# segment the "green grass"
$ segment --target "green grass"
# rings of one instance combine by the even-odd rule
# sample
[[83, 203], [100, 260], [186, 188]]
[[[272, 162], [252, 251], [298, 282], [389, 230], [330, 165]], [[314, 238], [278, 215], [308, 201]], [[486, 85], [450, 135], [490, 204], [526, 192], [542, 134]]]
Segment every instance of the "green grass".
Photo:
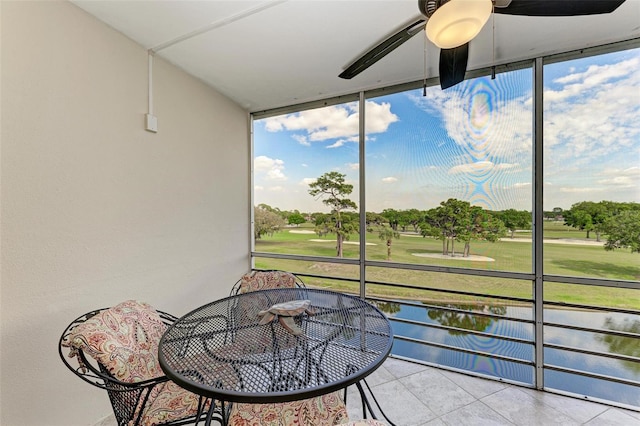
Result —
[[[392, 242], [392, 262], [501, 271], [532, 272], [532, 244], [521, 239], [530, 239], [530, 233], [520, 232], [515, 234], [519, 241], [501, 241], [494, 243], [475, 241], [471, 243], [471, 254], [493, 258], [493, 262], [430, 258], [414, 256], [420, 253], [442, 253], [442, 244], [439, 240], [404, 235]], [[544, 274], [638, 281], [640, 277], [640, 255], [624, 251], [607, 252], [600, 246], [544, 244]], [[367, 277], [369, 281], [412, 284], [417, 286], [480, 293], [489, 295], [517, 297], [532, 299], [532, 290], [530, 281], [384, 268], [367, 268]], [[640, 291], [636, 290], [580, 285], [545, 283], [545, 300], [633, 309], [640, 309]], [[336, 253], [334, 237], [328, 236], [320, 238], [315, 234], [301, 234], [288, 232], [292, 230], [313, 230], [312, 225], [306, 224], [298, 228], [290, 228], [256, 241], [256, 250], [273, 253], [334, 257]], [[295, 272], [334, 277], [359, 278], [359, 267], [352, 265], [330, 264], [275, 259], [257, 258], [255, 267], [291, 270]], [[422, 300], [445, 300], [479, 299], [431, 291], [402, 289], [380, 286], [368, 286], [368, 290], [382, 296]], [[573, 239], [586, 239], [586, 232], [576, 231], [555, 222], [545, 222], [544, 239], [568, 238]], [[366, 255], [368, 260], [386, 261], [386, 244], [378, 238], [377, 233], [368, 233], [366, 241], [375, 245], [367, 245]], [[317, 280], [316, 284], [342, 291], [357, 292], [356, 284], [344, 281], [323, 279]], [[357, 259], [359, 255], [359, 245], [346, 244], [343, 248], [345, 258]], [[462, 252], [463, 244], [456, 244], [456, 252]], [[358, 242], [358, 234], [351, 236], [351, 241]], [[327, 242], [313, 242], [309, 239], [319, 239]]]

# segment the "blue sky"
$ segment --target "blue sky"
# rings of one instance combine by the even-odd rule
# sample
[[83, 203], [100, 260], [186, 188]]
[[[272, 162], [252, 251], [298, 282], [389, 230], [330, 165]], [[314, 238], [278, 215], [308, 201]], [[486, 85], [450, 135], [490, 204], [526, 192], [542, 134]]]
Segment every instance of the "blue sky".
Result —
[[[410, 208], [429, 209], [449, 198], [463, 199], [492, 210], [512, 208], [530, 210], [532, 205], [531, 69], [499, 74], [495, 80], [485, 77], [467, 81], [446, 91], [433, 86], [423, 98], [421, 89], [366, 100], [366, 210], [380, 212], [385, 208], [406, 209]], [[544, 195], [546, 211], [556, 207], [569, 208], [573, 203], [586, 200], [640, 201], [640, 70], [640, 48], [544, 66], [545, 114], [544, 121], [545, 152]], [[349, 103], [254, 121], [254, 201], [285, 210], [326, 211], [325, 205], [308, 194], [308, 184], [327, 171], [342, 172], [355, 187], [351, 199], [358, 202], [358, 104]]]

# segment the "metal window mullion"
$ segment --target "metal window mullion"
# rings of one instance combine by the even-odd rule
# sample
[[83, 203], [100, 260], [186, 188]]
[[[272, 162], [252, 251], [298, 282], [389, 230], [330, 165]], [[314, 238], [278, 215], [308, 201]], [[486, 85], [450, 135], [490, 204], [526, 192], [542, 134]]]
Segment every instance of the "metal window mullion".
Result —
[[360, 297], [364, 299], [366, 296], [366, 267], [365, 263], [366, 253], [366, 224], [365, 169], [365, 141], [366, 137], [365, 132], [365, 97], [364, 92], [360, 92], [359, 97], [359, 226], [360, 230], [359, 235], [359, 259]]
[[533, 182], [534, 186], [533, 197], [533, 220], [534, 224], [533, 241], [533, 248], [534, 290], [535, 344], [535, 387], [540, 390], [544, 388], [544, 322], [543, 265], [543, 133], [543, 59], [539, 57], [534, 60], [533, 67], [533, 145]]
[[254, 189], [254, 181], [255, 177], [254, 164], [254, 118], [252, 114], [249, 114], [248, 118], [249, 136], [249, 170], [250, 174], [249, 179], [249, 222], [250, 226], [249, 241], [250, 254], [249, 261], [249, 269], [252, 270], [255, 266], [255, 258], [252, 254], [255, 250], [255, 217], [254, 202], [255, 198]]

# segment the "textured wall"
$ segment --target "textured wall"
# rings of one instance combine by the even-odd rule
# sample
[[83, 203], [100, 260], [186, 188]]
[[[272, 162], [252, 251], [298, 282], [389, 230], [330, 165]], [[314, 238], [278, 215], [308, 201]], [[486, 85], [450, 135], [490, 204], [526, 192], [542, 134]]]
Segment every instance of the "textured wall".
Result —
[[91, 425], [111, 412], [106, 395], [79, 380], [58, 360], [57, 341], [64, 327], [75, 317], [94, 308], [108, 306], [129, 298], [146, 301], [173, 314], [182, 314], [210, 300], [224, 296], [241, 273], [249, 267], [249, 151], [247, 114], [238, 105], [171, 65], [157, 58], [154, 65], [154, 112], [159, 121], [159, 134], [144, 131], [144, 115], [147, 111], [147, 51], [70, 3], [56, 1], [34, 2], [1, 1], [1, 99], [2, 103], [1, 164], [1, 407], [0, 425]]

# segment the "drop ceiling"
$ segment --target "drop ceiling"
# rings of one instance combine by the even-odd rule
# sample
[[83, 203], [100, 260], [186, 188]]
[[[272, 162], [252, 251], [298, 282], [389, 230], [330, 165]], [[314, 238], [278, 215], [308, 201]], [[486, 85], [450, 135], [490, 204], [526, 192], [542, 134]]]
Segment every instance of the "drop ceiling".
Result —
[[[351, 80], [339, 79], [338, 74], [364, 52], [419, 16], [417, 0], [359, 0], [195, 1], [75, 0], [73, 3], [156, 54], [205, 82], [252, 112], [352, 93], [374, 88], [419, 80], [425, 77], [425, 46], [427, 77], [438, 76], [438, 49], [419, 34], [365, 71]], [[470, 44], [468, 70], [613, 42], [640, 37], [640, 0], [627, 0], [614, 13], [605, 15], [548, 18], [496, 15]], [[495, 27], [495, 47], [493, 41], [492, 27]]]

